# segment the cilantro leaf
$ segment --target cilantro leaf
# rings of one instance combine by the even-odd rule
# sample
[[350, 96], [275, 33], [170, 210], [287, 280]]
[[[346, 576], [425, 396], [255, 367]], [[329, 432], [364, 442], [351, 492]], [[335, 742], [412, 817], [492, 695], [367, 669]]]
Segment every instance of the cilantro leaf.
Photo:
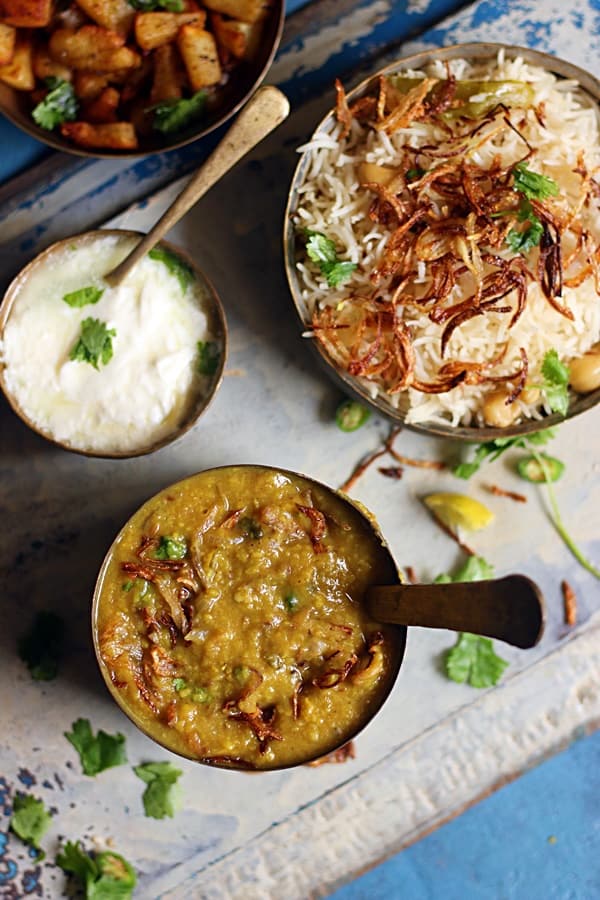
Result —
[[479, 444], [471, 461], [462, 461], [452, 469], [454, 475], [467, 480], [478, 471], [482, 463], [486, 460], [493, 462], [509, 449], [522, 448], [526, 449], [528, 444], [543, 445], [555, 437], [557, 429], [549, 428], [524, 437], [500, 438]]
[[135, 774], [147, 784], [143, 797], [143, 803], [146, 816], [158, 819], [174, 816], [175, 811], [181, 807], [182, 799], [180, 787], [176, 783], [183, 773], [169, 762], [159, 762], [155, 763], [147, 763], [134, 767]]
[[47, 130], [52, 130], [59, 124], [66, 121], [72, 121], [76, 119], [78, 111], [78, 104], [73, 87], [70, 83], [61, 78], [51, 77], [44, 79], [49, 91], [42, 101], [36, 105], [32, 112], [32, 117], [39, 126]]
[[352, 273], [357, 267], [354, 263], [347, 261], [337, 262], [329, 266], [324, 274], [325, 274], [330, 287], [337, 287], [345, 282], [350, 278]]
[[[18, 794], [13, 801], [13, 811], [9, 826], [13, 832], [24, 841], [39, 850], [39, 841], [47, 831], [51, 824], [52, 818], [50, 814], [46, 809], [42, 800], [36, 800], [32, 795]], [[45, 854], [38, 855], [38, 861], [44, 858]]]
[[92, 776], [108, 768], [126, 763], [127, 759], [125, 749], [125, 737], [119, 733], [113, 736], [100, 729], [94, 738], [88, 719], [79, 719], [72, 724], [72, 732], [65, 732], [65, 736], [78, 752], [84, 774]]
[[543, 200], [551, 196], [557, 196], [559, 192], [558, 185], [553, 179], [535, 172], [530, 169], [524, 161], [514, 166], [512, 171], [514, 179], [513, 189], [523, 195], [528, 199], [534, 199]]
[[338, 287], [349, 279], [358, 265], [348, 261], [339, 260], [334, 242], [323, 233], [305, 229], [306, 245], [306, 251], [310, 260], [318, 265], [321, 272], [325, 277], [330, 287]]
[[86, 900], [130, 900], [134, 888], [137, 882], [136, 873], [128, 862], [120, 855], [112, 851], [97, 853], [92, 857], [84, 851], [79, 842], [75, 843], [69, 841], [56, 857], [56, 864], [66, 872], [75, 875], [84, 889]]
[[[447, 652], [445, 661], [446, 673], [450, 679], [460, 683], [468, 682], [472, 687], [481, 688], [496, 684], [508, 663], [495, 654], [491, 639], [468, 633], [460, 632], [454, 647]], [[435, 578], [435, 583], [449, 583], [474, 582], [494, 578], [494, 567], [482, 557], [471, 556], [453, 575], [443, 574]]]
[[65, 630], [65, 624], [62, 618], [50, 611], [40, 611], [36, 615], [30, 628], [18, 641], [18, 655], [27, 666], [33, 680], [48, 681], [54, 679], [58, 671], [58, 664], [63, 649]]
[[551, 349], [545, 354], [542, 364], [541, 371], [545, 382], [542, 386], [546, 401], [551, 410], [565, 416], [568, 411], [569, 402], [568, 387], [570, 375], [568, 367], [561, 362], [556, 349]]
[[183, 293], [185, 293], [188, 287], [194, 281], [194, 275], [192, 269], [181, 259], [171, 251], [161, 246], [153, 248], [148, 254], [149, 258], [159, 262], [163, 263], [169, 272], [178, 279]]
[[161, 536], [158, 548], [156, 550], [154, 555], [156, 559], [169, 560], [176, 560], [183, 559], [187, 553], [187, 544], [185, 539], [166, 536]]
[[75, 875], [82, 885], [87, 886], [88, 881], [92, 882], [98, 877], [99, 871], [94, 861], [87, 853], [85, 853], [78, 842], [67, 841], [61, 853], [57, 854], [55, 861], [57, 865], [67, 873]]
[[169, 134], [180, 131], [196, 122], [204, 114], [207, 98], [206, 90], [200, 90], [188, 99], [168, 100], [155, 105], [152, 109], [154, 115], [152, 124], [154, 129], [164, 134]]
[[203, 375], [210, 376], [214, 375], [218, 367], [220, 356], [219, 348], [215, 342], [209, 341], [198, 341], [197, 345], [198, 351], [198, 372]]
[[492, 639], [467, 633], [460, 633], [455, 646], [448, 651], [446, 658], [446, 673], [451, 680], [460, 683], [468, 682], [473, 688], [485, 688], [496, 684], [509, 663], [495, 654]]
[[88, 286], [64, 295], [62, 299], [70, 306], [76, 308], [80, 308], [86, 305], [95, 304], [100, 300], [105, 290], [94, 286]]
[[116, 336], [116, 330], [107, 328], [105, 322], [89, 317], [81, 322], [81, 336], [70, 352], [70, 359], [74, 361], [86, 362], [92, 365], [96, 370], [100, 361], [104, 366], [112, 359], [113, 353], [112, 338]]
[[525, 253], [531, 249], [539, 245], [543, 232], [543, 225], [539, 219], [535, 216], [535, 221], [531, 221], [529, 227], [522, 231], [518, 231], [515, 229], [511, 229], [506, 237], [506, 241], [510, 248], [516, 253]]

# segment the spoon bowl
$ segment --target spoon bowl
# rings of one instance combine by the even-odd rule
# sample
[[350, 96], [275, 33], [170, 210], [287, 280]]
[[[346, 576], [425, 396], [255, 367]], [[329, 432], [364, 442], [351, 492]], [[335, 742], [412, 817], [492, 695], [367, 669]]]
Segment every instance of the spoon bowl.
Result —
[[[543, 599], [537, 586], [524, 576], [513, 575], [501, 579], [475, 583], [420, 585], [405, 584], [375, 519], [363, 505], [315, 480], [287, 470], [261, 466], [236, 465], [207, 470], [169, 487], [143, 505], [125, 525], [109, 549], [97, 579], [92, 606], [92, 628], [97, 659], [108, 690], [126, 715], [151, 738], [168, 749], [194, 761], [223, 768], [244, 770], [250, 768], [270, 771], [313, 762], [326, 754], [333, 753], [363, 730], [383, 706], [394, 687], [403, 661], [409, 625], [465, 631], [498, 638], [522, 648], [533, 646], [540, 639], [544, 620]], [[111, 630], [105, 616], [116, 611], [110, 598], [116, 596], [118, 605], [124, 596], [114, 575], [127, 563], [122, 551], [125, 546], [135, 548], [139, 539], [139, 524], [161, 519], [168, 528], [166, 500], [185, 503], [185, 509], [198, 509], [198, 523], [179, 526], [190, 529], [190, 536], [199, 532], [203, 543], [209, 530], [230, 536], [231, 521], [248, 514], [239, 496], [227, 491], [227, 479], [238, 473], [252, 480], [257, 508], [251, 514], [259, 516], [263, 502], [272, 511], [272, 503], [261, 495], [260, 485], [266, 477], [288, 480], [300, 479], [314, 501], [316, 509], [320, 503], [331, 533], [325, 532], [323, 548], [313, 554], [313, 574], [302, 569], [311, 584], [329, 549], [335, 558], [334, 535], [349, 531], [360, 543], [353, 543], [353, 558], [357, 566], [365, 566], [360, 548], [367, 544], [378, 551], [370, 557], [375, 568], [368, 570], [373, 581], [363, 596], [352, 597], [352, 602], [362, 604], [370, 623], [367, 650], [370, 657], [373, 634], [377, 634], [377, 622], [388, 625], [380, 630], [386, 635], [380, 639], [387, 642], [386, 660], [377, 688], [359, 712], [341, 728], [331, 723], [331, 742], [322, 742], [323, 725], [319, 725], [319, 753], [311, 746], [303, 752], [302, 758], [249, 765], [243, 755], [231, 750], [231, 756], [225, 757], [203, 750], [199, 753], [192, 752], [165, 728], [158, 711], [153, 719], [143, 701], [143, 694], [134, 700], [124, 672], [117, 674], [103, 652], [101, 628]], [[273, 647], [273, 623], [281, 620], [281, 615], [264, 600], [255, 612], [266, 630], [257, 646], [266, 641], [270, 653], [277, 652], [277, 659], [293, 659], [296, 652], [303, 653], [301, 639], [295, 631], [294, 648]], [[211, 592], [220, 599], [211, 601], [210, 622], [217, 604], [221, 604], [228, 622], [233, 622], [239, 611], [239, 600], [223, 592], [218, 585], [211, 582]], [[184, 663], [175, 643], [173, 653], [189, 679], [214, 686], [200, 663]], [[228, 512], [223, 522], [219, 514], [203, 531], [207, 513], [212, 503], [212, 492], [215, 484]], [[210, 543], [206, 551], [211, 559], [217, 554], [225, 571], [232, 573], [235, 562], [223, 543], [215, 552]], [[285, 566], [285, 543], [274, 552], [287, 585], [294, 559], [289, 557]], [[229, 658], [229, 644], [222, 644], [219, 658], [223, 673], [238, 662], [238, 658]], [[259, 669], [267, 674], [273, 657], [266, 656], [248, 663], [262, 680]], [[309, 707], [316, 683], [312, 674], [299, 690]], [[271, 566], [260, 570], [253, 555], [252, 574], [265, 583], [272, 575]], [[276, 726], [285, 719], [286, 700], [279, 711], [273, 713]], [[364, 648], [348, 663], [360, 675], [362, 671], [359, 657]], [[186, 602], [204, 604], [202, 590]], [[232, 707], [229, 699], [223, 706], [216, 705], [211, 714], [220, 709], [225, 713]], [[172, 707], [177, 701], [171, 701], [168, 715], [176, 721], [179, 714]], [[341, 662], [347, 655], [338, 657], [336, 653], [323, 659], [337, 658], [338, 674]], [[192, 643], [182, 644], [182, 653], [192, 653]], [[313, 607], [318, 621], [323, 614], [321, 605]], [[300, 615], [311, 615], [311, 599]], [[270, 692], [269, 703], [276, 704], [277, 693]], [[316, 589], [315, 602], [323, 603], [320, 592]], [[304, 733], [314, 725], [310, 720], [304, 724]], [[341, 627], [339, 610], [334, 627]], [[210, 731], [205, 722], [203, 740]], [[291, 671], [303, 663], [290, 663]], [[388, 581], [384, 586], [377, 582], [377, 578]], [[172, 514], [180, 522], [177, 508]], [[329, 686], [336, 691], [339, 681]], [[273, 540], [275, 536], [268, 532], [267, 540]], [[203, 567], [195, 561], [197, 572]], [[232, 642], [233, 654], [239, 653]], [[328, 667], [336, 668], [335, 663], [327, 663]], [[201, 486], [211, 484], [211, 491]], [[213, 623], [221, 637], [223, 632]], [[206, 622], [201, 629], [209, 629]]]

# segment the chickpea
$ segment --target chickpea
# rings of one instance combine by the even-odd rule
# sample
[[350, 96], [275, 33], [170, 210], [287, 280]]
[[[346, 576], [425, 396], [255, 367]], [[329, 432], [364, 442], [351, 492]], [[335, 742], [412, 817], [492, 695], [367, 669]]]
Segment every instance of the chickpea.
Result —
[[540, 389], [533, 387], [526, 387], [519, 396], [519, 400], [526, 404], [533, 404], [537, 403], [540, 399]]
[[483, 414], [486, 424], [494, 427], [505, 428], [512, 424], [520, 414], [520, 410], [516, 402], [506, 405], [508, 394], [505, 390], [499, 389], [491, 392], [485, 397], [483, 404]]
[[588, 393], [600, 387], [600, 343], [597, 343], [582, 357], [572, 360], [569, 365], [570, 377], [570, 385], [577, 393]]

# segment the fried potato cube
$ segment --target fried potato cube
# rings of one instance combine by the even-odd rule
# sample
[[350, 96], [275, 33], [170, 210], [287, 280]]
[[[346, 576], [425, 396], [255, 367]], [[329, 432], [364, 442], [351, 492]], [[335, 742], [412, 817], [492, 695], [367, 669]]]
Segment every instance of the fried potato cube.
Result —
[[95, 124], [99, 124], [114, 123], [118, 121], [117, 111], [120, 100], [120, 94], [114, 87], [108, 87], [103, 90], [99, 96], [86, 105], [84, 112], [85, 120]]
[[156, 12], [138, 13], [135, 18], [135, 36], [137, 44], [144, 50], [151, 50], [168, 43], [176, 38], [180, 27], [186, 24], [196, 24], [200, 29], [204, 27], [206, 20], [206, 13], [202, 11], [186, 13]]
[[225, 18], [217, 13], [211, 13], [211, 25], [217, 41], [219, 45], [227, 50], [237, 59], [249, 59], [253, 57], [258, 47], [262, 27], [261, 23], [249, 23]]
[[71, 81], [73, 77], [71, 70], [52, 59], [45, 45], [36, 45], [33, 49], [33, 60], [32, 64], [35, 77], [41, 81], [47, 78], [52, 77], [60, 78], [66, 81]]
[[74, 73], [74, 88], [76, 96], [81, 100], [92, 100], [99, 96], [109, 82], [109, 75], [79, 70]]
[[154, 76], [150, 96], [150, 102], [154, 104], [169, 100], [176, 100], [181, 98], [185, 81], [185, 75], [179, 54], [173, 45], [167, 44], [156, 49], [153, 54], [154, 66]]
[[84, 148], [92, 149], [137, 150], [138, 144], [135, 130], [131, 122], [117, 122], [105, 124], [93, 124], [83, 121], [66, 122], [61, 125], [61, 132], [64, 137], [72, 140], [78, 145]]
[[52, 0], [0, 0], [0, 22], [11, 26], [27, 28], [38, 28], [45, 27], [50, 23], [52, 12]]
[[259, 21], [267, 16], [271, 8], [271, 4], [270, 0], [203, 0], [203, 5], [209, 9], [226, 15], [234, 19], [250, 23], [254, 23]]
[[191, 87], [195, 91], [218, 83], [221, 78], [221, 69], [216, 42], [211, 33], [193, 25], [183, 25], [178, 33], [177, 44], [185, 65]]
[[49, 51], [53, 59], [72, 68], [98, 72], [109, 72], [138, 67], [142, 62], [139, 54], [124, 45], [124, 37], [115, 32], [95, 25], [86, 25], [76, 31], [72, 29], [57, 29], [51, 36], [49, 43]]
[[17, 90], [29, 91], [34, 89], [35, 85], [35, 77], [33, 72], [32, 59], [32, 43], [30, 39], [19, 35], [16, 39], [13, 55], [9, 63], [0, 66], [0, 80]]
[[131, 29], [135, 15], [135, 11], [126, 0], [77, 0], [78, 6], [95, 22], [124, 36], [128, 35]]
[[0, 65], [7, 65], [12, 59], [15, 47], [16, 35], [16, 31], [14, 27], [7, 25], [0, 24]]

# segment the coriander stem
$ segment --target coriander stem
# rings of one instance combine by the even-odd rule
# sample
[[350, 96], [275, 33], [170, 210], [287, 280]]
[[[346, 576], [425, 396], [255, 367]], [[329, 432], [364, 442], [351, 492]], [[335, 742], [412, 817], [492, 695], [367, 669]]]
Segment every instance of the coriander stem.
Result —
[[550, 478], [550, 473], [543, 458], [535, 449], [532, 445], [529, 445], [529, 449], [532, 455], [537, 462], [543, 474], [548, 493], [548, 497], [551, 513], [551, 520], [556, 530], [571, 553], [583, 567], [595, 577], [600, 580], [600, 570], [595, 567], [586, 557], [570, 535], [562, 519], [552, 484]]

